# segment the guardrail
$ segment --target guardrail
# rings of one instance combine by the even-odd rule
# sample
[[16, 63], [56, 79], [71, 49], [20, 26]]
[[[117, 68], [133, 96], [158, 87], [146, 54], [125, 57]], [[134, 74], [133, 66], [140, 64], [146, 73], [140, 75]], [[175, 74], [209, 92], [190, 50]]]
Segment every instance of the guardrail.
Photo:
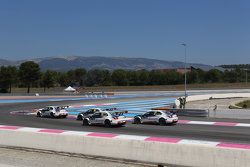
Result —
[[179, 116], [185, 116], [200, 117], [208, 117], [209, 115], [209, 111], [206, 109], [170, 109], [170, 111], [175, 113]]
[[178, 115], [179, 116], [183, 116], [198, 117], [208, 117], [209, 115], [210, 114], [208, 109], [181, 109], [173, 108], [163, 107], [159, 107], [157, 108], [153, 108], [153, 110], [162, 110], [169, 111]]
[[22, 147], [55, 151], [105, 157], [151, 163], [161, 165], [174, 165], [200, 167], [219, 167], [223, 166], [232, 167], [250, 167], [250, 145], [234, 144], [215, 142], [211, 142], [181, 139], [177, 138], [163, 138], [155, 137], [122, 135], [88, 132], [78, 132], [59, 130], [21, 127], [1, 126], [0, 124], [0, 145], [16, 147]]

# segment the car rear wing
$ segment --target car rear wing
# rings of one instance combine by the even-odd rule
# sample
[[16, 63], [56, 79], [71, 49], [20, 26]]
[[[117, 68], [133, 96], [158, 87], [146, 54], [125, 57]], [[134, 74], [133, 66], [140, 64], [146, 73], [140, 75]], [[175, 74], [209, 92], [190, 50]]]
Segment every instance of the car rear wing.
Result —
[[111, 115], [112, 114], [119, 116], [127, 113], [129, 112], [126, 110], [123, 111], [119, 110], [112, 110], [114, 111], [109, 111]]
[[61, 109], [65, 109], [70, 107], [69, 106], [60, 106]]
[[119, 110], [116, 108], [107, 108], [103, 110], [107, 111], [110, 111]]

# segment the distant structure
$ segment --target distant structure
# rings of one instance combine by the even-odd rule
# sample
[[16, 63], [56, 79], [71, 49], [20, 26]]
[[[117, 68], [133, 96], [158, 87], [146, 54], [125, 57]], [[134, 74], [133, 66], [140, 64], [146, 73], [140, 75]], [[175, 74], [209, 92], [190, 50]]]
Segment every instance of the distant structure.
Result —
[[163, 69], [159, 69], [159, 71], [166, 72], [175, 71], [181, 74], [185, 74], [185, 70], [186, 72], [190, 72], [196, 69], [191, 66], [190, 67], [185, 69], [186, 68], [177, 68]]

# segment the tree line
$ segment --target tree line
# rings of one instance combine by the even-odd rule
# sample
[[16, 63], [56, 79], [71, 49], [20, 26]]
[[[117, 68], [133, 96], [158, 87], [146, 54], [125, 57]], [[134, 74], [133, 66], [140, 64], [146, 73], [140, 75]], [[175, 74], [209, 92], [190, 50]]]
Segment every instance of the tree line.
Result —
[[245, 69], [246, 71], [246, 69], [250, 70], [250, 64], [232, 64], [230, 65], [220, 65], [220, 67], [227, 69], [237, 69], [235, 68]]
[[[133, 86], [156, 85], [171, 85], [182, 84], [184, 81], [184, 74], [180, 73], [175, 70], [127, 70], [119, 69], [112, 71], [101, 69], [92, 69], [87, 71], [83, 68], [79, 68], [67, 71], [68, 72], [61, 72], [48, 70], [42, 72], [38, 64], [32, 61], [28, 61], [21, 64], [18, 68], [14, 66], [1, 66], [0, 71], [0, 92], [5, 93], [12, 93], [12, 87], [27, 87], [27, 93], [29, 93], [31, 87], [42, 87], [44, 90], [44, 92], [48, 89], [52, 87], [62, 87], [71, 86], [80, 87], [89, 86], [87, 87], [96, 86]], [[200, 69], [192, 69], [191, 72], [187, 72], [187, 83], [217, 83], [224, 82], [228, 83], [241, 82], [245, 82], [246, 74], [245, 70], [240, 68], [235, 69], [222, 71], [214, 69], [208, 71], [204, 71]]]

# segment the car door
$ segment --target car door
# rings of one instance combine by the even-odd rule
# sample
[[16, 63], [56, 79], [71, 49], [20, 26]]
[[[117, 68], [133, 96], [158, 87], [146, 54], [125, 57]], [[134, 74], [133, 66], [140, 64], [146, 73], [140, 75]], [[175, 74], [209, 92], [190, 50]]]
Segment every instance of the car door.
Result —
[[47, 107], [43, 109], [42, 112], [43, 116], [49, 116], [50, 112], [50, 107]]
[[142, 116], [142, 122], [151, 122], [151, 120], [152, 122], [151, 117], [154, 116], [154, 112], [151, 111], [146, 113]]
[[97, 113], [93, 114], [90, 118], [91, 123], [94, 124], [98, 124], [100, 121], [101, 116], [102, 117], [101, 113]]
[[158, 118], [155, 111], [152, 111], [149, 113], [148, 122], [157, 122], [158, 120]]
[[104, 112], [105, 113], [100, 113], [100, 117], [97, 118], [96, 121], [98, 124], [104, 124], [104, 122], [106, 118], [108, 115], [108, 114]]

